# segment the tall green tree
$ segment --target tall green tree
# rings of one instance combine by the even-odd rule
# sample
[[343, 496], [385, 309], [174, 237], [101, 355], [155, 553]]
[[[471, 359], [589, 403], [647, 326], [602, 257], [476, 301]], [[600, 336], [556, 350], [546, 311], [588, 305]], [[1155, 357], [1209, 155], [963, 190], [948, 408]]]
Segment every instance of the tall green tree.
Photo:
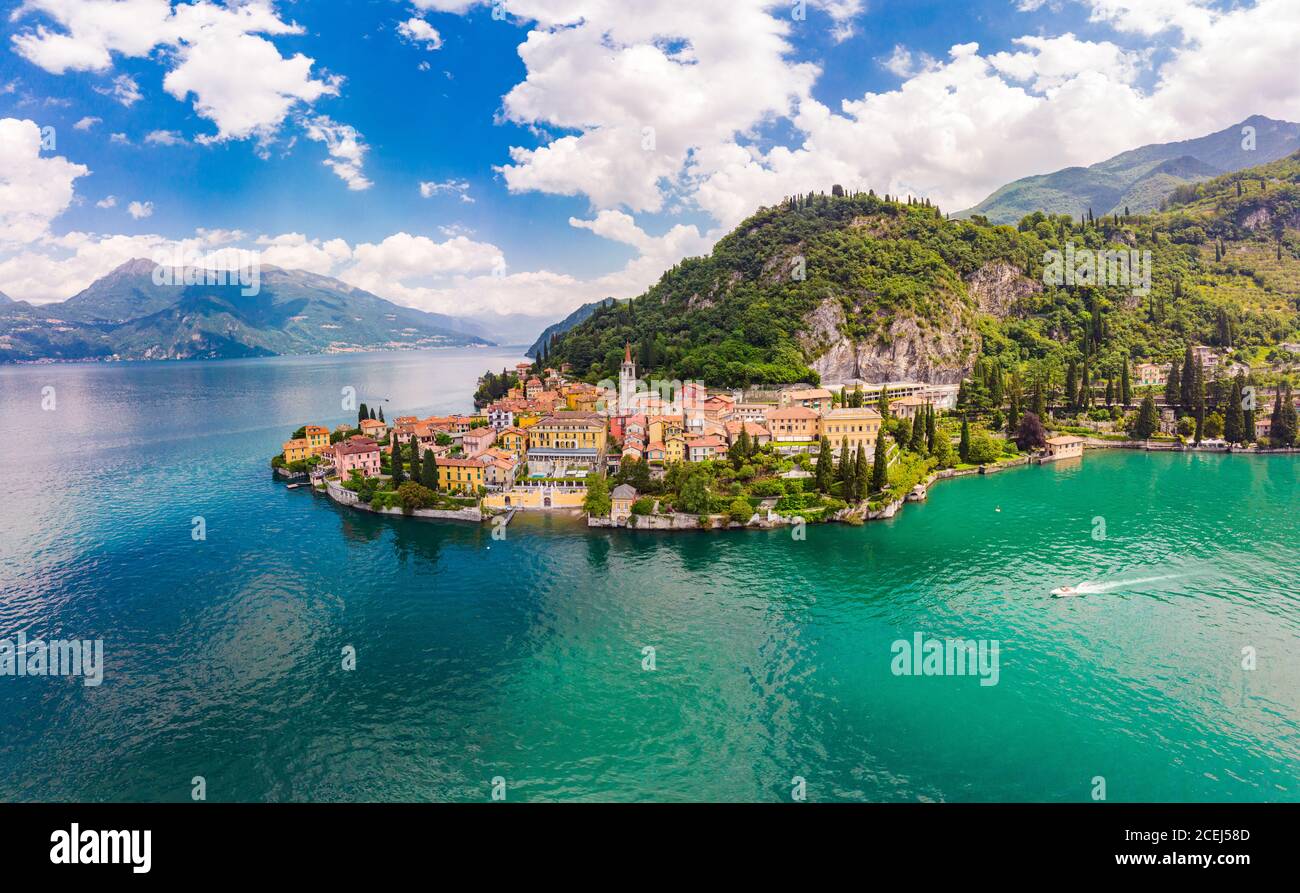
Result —
[[1183, 365], [1179, 405], [1185, 410], [1191, 410], [1194, 405], [1194, 393], [1197, 375], [1195, 370], [1198, 364], [1190, 344], [1186, 348]]
[[1137, 439], [1148, 440], [1159, 428], [1159, 415], [1153, 398], [1149, 393], [1142, 402], [1134, 427], [1134, 435]]
[[927, 406], [926, 423], [927, 452], [933, 454], [935, 449], [936, 437], [936, 426], [935, 413], [933, 405]]
[[865, 446], [860, 444], [857, 450], [855, 466], [855, 501], [861, 501], [868, 496], [871, 470], [867, 459]]
[[839, 475], [842, 485], [842, 494], [846, 500], [852, 500], [856, 490], [856, 464], [850, 448], [847, 437], [842, 440], [840, 455]]
[[1287, 383], [1282, 388], [1280, 408], [1276, 414], [1277, 418], [1273, 425], [1273, 440], [1278, 446], [1285, 447], [1295, 446], [1297, 439], [1297, 411], [1293, 401], [1291, 385]]
[[1224, 432], [1224, 437], [1229, 443], [1238, 444], [1245, 442], [1244, 421], [1242, 405], [1243, 376], [1238, 376], [1234, 379], [1226, 410]]
[[958, 452], [959, 457], [964, 464], [968, 461], [970, 453], [970, 434], [969, 421], [967, 417], [963, 415]]
[[438, 490], [438, 476], [436, 458], [432, 449], [424, 450], [421, 472], [421, 483], [426, 487], [432, 490]]
[[1131, 405], [1133, 397], [1131, 383], [1128, 357], [1126, 356], [1123, 361], [1120, 383], [1120, 401], [1122, 406], [1126, 407]]
[[1180, 362], [1176, 359], [1171, 364], [1170, 371], [1167, 378], [1164, 393], [1166, 406], [1172, 408], [1180, 405], [1182, 389], [1181, 380]]
[[926, 451], [925, 440], [925, 427], [922, 413], [919, 411], [913, 420], [909, 445], [909, 449], [913, 452], [924, 455]]
[[834, 480], [833, 452], [828, 438], [823, 436], [820, 440], [819, 454], [815, 472], [816, 488], [823, 493], [829, 493]]
[[401, 445], [397, 441], [395, 433], [391, 438], [391, 474], [393, 489], [395, 490], [405, 482], [405, 478]]
[[363, 421], [370, 418], [369, 412], [366, 403], [362, 402], [359, 406], [358, 411], [358, 426], [362, 420]]
[[874, 451], [870, 490], [876, 492], [882, 492], [888, 488], [887, 443], [883, 435], [876, 440]]

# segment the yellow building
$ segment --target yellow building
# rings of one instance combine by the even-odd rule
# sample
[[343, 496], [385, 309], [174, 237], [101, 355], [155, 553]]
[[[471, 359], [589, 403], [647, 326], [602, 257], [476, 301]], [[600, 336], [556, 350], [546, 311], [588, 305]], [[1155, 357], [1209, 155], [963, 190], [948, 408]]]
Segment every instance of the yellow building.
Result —
[[488, 494], [483, 500], [483, 506], [488, 509], [505, 510], [516, 508], [527, 510], [569, 510], [582, 508], [587, 493], [585, 486], [563, 487], [516, 487], [508, 491]]
[[527, 451], [528, 438], [526, 432], [520, 427], [509, 427], [504, 429], [498, 434], [497, 445], [513, 454], [518, 458], [522, 459]]
[[546, 417], [528, 429], [529, 448], [553, 450], [587, 450], [604, 451], [607, 431], [604, 419], [593, 413], [560, 413]]
[[663, 440], [664, 454], [664, 461], [669, 463], [686, 461], [686, 449], [685, 438], [679, 434], [669, 436], [664, 442]]
[[666, 444], [667, 438], [684, 436], [685, 432], [683, 416], [679, 415], [658, 415], [649, 417], [646, 432], [649, 441], [658, 441]]
[[600, 393], [580, 392], [570, 392], [565, 398], [568, 409], [573, 411], [586, 412], [594, 412], [600, 399]]
[[308, 459], [313, 454], [307, 438], [291, 439], [283, 444], [283, 456], [286, 463]]
[[878, 411], [872, 408], [861, 407], [859, 408], [839, 408], [826, 411], [819, 421], [819, 436], [827, 438], [833, 450], [840, 450], [846, 437], [851, 450], [857, 450], [859, 446], [865, 446], [872, 454], [878, 437], [882, 419]]
[[542, 414], [534, 412], [521, 412], [516, 414], [515, 421], [515, 427], [526, 430], [536, 425], [543, 418]]
[[310, 450], [313, 455], [318, 455], [330, 446], [330, 433], [328, 427], [313, 425], [309, 425], [304, 428], [305, 436]]
[[472, 492], [486, 485], [486, 465], [477, 459], [440, 458], [436, 460], [439, 488], [446, 491]]

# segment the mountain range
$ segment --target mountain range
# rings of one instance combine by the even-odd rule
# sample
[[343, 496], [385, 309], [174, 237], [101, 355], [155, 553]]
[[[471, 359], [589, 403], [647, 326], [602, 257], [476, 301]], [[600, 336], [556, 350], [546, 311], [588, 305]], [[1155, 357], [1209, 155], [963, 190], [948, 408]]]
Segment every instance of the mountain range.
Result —
[[[709, 255], [681, 261], [643, 294], [627, 302], [605, 306], [548, 345], [547, 364], [570, 363], [576, 374], [592, 382], [615, 377], [629, 342], [644, 377], [730, 387], [801, 381], [922, 381], [957, 384], [980, 370], [1013, 372], [1048, 389], [1060, 387], [1080, 367], [1085, 381], [1113, 381], [1138, 359], [1171, 360], [1181, 356], [1189, 343], [1214, 345], [1242, 362], [1258, 362], [1279, 344], [1300, 339], [1300, 158], [1300, 151], [1284, 159], [1181, 187], [1169, 197], [1167, 211], [1079, 219], [1076, 215], [1033, 212], [1013, 228], [982, 219], [950, 220], [929, 202], [833, 190], [790, 197], [778, 205], [761, 209], [720, 240]], [[1139, 258], [1139, 268], [1084, 282], [1054, 275], [1051, 258], [1075, 257], [1075, 249]]]
[[347, 351], [493, 344], [490, 339], [468, 332], [453, 318], [398, 305], [332, 278], [302, 271], [262, 267], [259, 293], [246, 296], [238, 283], [208, 285], [155, 283], [153, 261], [137, 258], [123, 264], [65, 302], [33, 306], [24, 302], [0, 302], [0, 362], [45, 359], [210, 359]]
[[1139, 147], [1088, 167], [1070, 167], [1052, 173], [1027, 177], [1003, 186], [977, 205], [953, 216], [964, 218], [979, 215], [994, 223], [1014, 224], [1032, 211], [1077, 216], [1093, 211], [1095, 215], [1158, 211], [1177, 187], [1278, 160], [1300, 149], [1300, 125], [1256, 115], [1223, 130], [1196, 139]]

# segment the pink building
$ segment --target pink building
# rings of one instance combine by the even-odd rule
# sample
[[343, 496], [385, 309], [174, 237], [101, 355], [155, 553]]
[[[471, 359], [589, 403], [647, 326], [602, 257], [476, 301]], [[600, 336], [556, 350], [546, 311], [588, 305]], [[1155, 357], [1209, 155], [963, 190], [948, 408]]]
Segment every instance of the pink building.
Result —
[[498, 433], [495, 428], [487, 426], [472, 429], [462, 435], [462, 443], [465, 454], [470, 457], [477, 456], [490, 448], [494, 445]]
[[377, 477], [381, 472], [380, 448], [374, 440], [360, 436], [335, 444], [332, 448], [335, 467], [341, 478], [347, 478], [355, 468], [365, 477]]

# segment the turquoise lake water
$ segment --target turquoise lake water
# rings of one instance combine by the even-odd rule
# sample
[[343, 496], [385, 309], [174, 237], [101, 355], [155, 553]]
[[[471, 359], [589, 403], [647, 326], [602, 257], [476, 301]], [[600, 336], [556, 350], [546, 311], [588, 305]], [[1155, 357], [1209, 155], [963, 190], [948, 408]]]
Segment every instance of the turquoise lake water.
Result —
[[[1111, 801], [1300, 800], [1300, 466], [1295, 458], [1089, 452], [1084, 461], [941, 483], [890, 522], [809, 527], [802, 542], [787, 530], [672, 534], [590, 531], [567, 515], [518, 516], [501, 542], [486, 528], [366, 516], [273, 482], [266, 461], [296, 425], [343, 422], [342, 387], [395, 415], [467, 409], [477, 373], [515, 363], [511, 352], [451, 351], [203, 363], [0, 367], [4, 507], [0, 511], [0, 637], [103, 638], [107, 672], [99, 688], [74, 679], [0, 677], [0, 799], [189, 800], [193, 776], [206, 779], [208, 800], [486, 800], [498, 775], [512, 800], [788, 800], [797, 775], [812, 801], [1088, 801], [1099, 776]], [[894, 676], [891, 645], [919, 634], [999, 642], [999, 682], [983, 687], [975, 676]], [[1050, 599], [1050, 588], [1087, 581], [1100, 591], [1075, 599]], [[356, 648], [357, 670], [341, 669], [343, 647]], [[191, 539], [194, 517], [205, 519], [207, 540]], [[55, 409], [42, 411], [44, 387], [54, 387]], [[654, 648], [655, 670], [642, 669], [645, 647]]]

